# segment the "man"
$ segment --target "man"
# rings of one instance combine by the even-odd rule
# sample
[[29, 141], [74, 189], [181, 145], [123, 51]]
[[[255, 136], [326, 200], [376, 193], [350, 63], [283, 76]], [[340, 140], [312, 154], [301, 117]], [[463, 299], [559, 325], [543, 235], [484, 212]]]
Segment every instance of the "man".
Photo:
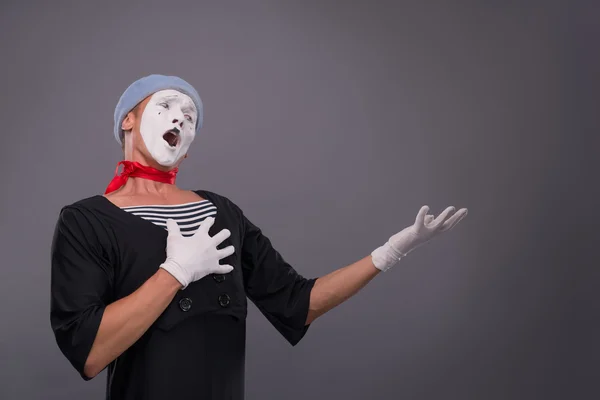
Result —
[[202, 126], [203, 110], [201, 99], [195, 89], [184, 80], [173, 76], [151, 75], [135, 82], [123, 93], [116, 107], [114, 133], [124, 152], [123, 173], [116, 173], [104, 194], [81, 200], [62, 209], [52, 242], [51, 323], [59, 348], [85, 380], [91, 379], [108, 366], [107, 399], [244, 399], [245, 322], [248, 297], [277, 330], [293, 345], [298, 343], [314, 320], [356, 293], [380, 272], [388, 270], [404, 256], [439, 233], [452, 229], [468, 212], [449, 207], [434, 219], [425, 205], [418, 213], [415, 223], [396, 234], [365, 258], [317, 279], [307, 279], [296, 272], [273, 247], [257, 226], [228, 198], [206, 190], [182, 190], [175, 185], [176, 173], [190, 146]]

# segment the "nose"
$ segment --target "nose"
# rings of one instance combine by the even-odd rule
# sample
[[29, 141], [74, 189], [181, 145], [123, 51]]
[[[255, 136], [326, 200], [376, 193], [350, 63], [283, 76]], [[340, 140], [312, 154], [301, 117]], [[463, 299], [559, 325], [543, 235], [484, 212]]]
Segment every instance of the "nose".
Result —
[[182, 129], [185, 121], [185, 116], [183, 111], [179, 106], [172, 107], [170, 111], [171, 111], [170, 116], [172, 118], [172, 122], [173, 124], [177, 124]]

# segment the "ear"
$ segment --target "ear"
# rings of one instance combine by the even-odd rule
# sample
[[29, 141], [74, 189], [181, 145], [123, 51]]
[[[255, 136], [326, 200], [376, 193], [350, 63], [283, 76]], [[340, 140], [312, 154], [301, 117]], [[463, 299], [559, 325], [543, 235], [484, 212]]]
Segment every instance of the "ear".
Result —
[[135, 120], [135, 116], [133, 112], [129, 112], [124, 119], [122, 123], [121, 129], [124, 131], [129, 131], [133, 129]]

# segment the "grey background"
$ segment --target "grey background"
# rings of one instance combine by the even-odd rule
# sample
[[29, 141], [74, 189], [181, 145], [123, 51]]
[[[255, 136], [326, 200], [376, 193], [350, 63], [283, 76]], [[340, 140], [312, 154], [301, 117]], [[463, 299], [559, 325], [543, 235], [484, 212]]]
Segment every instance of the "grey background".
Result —
[[597, 247], [599, 241], [597, 172], [598, 138], [598, 11], [593, 3], [489, 1], [420, 2], [364, 1], [112, 2], [2, 2], [0, 9], [2, 160], [0, 304], [0, 399], [103, 399], [106, 373], [87, 383], [82, 381], [57, 349], [49, 324], [49, 246], [60, 207], [104, 190], [122, 154], [112, 135], [112, 111], [120, 94], [133, 80], [150, 73], [177, 74], [194, 84], [205, 102], [205, 128], [194, 143], [177, 181], [181, 187], [212, 190], [232, 198], [270, 236], [278, 250], [305, 276], [320, 276], [359, 259], [413, 221], [420, 206], [428, 203], [436, 213], [449, 205], [469, 207], [470, 214], [456, 229], [417, 251], [344, 304], [317, 320], [297, 347], [290, 347], [252, 306], [249, 313], [246, 384], [247, 399], [594, 399], [600, 396]]

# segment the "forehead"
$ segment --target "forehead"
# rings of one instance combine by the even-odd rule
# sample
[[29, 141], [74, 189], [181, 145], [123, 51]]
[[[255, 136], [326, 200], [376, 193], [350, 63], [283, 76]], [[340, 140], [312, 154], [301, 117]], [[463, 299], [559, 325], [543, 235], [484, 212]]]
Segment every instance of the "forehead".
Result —
[[155, 93], [151, 96], [150, 101], [153, 102], [163, 101], [172, 102], [177, 102], [184, 106], [193, 107], [195, 111], [195, 106], [192, 99], [187, 95], [183, 93], [173, 89], [165, 89], [167, 90], [162, 90]]

